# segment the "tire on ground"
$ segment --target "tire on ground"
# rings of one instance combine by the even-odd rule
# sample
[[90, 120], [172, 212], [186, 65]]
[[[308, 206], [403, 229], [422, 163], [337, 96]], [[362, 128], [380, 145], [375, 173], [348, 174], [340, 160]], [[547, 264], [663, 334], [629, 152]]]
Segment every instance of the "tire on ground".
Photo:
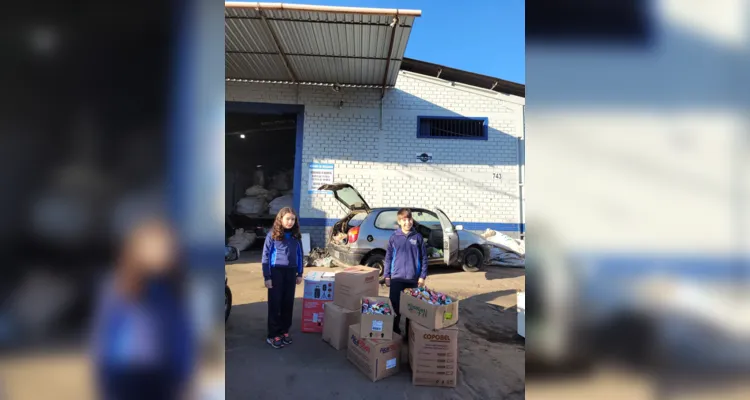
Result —
[[367, 257], [367, 259], [363, 262], [367, 266], [377, 268], [379, 269], [379, 276], [383, 276], [384, 271], [384, 267], [385, 255], [379, 252], [376, 252]]
[[464, 251], [463, 258], [461, 261], [463, 270], [467, 272], [478, 272], [484, 263], [484, 254], [481, 250], [474, 247], [470, 247]]

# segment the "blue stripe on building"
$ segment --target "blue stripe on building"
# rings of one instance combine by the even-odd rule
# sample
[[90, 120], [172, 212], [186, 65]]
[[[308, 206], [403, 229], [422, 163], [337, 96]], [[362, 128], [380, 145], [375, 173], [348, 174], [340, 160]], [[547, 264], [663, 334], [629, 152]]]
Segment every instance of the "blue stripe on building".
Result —
[[[464, 230], [477, 231], [482, 231], [488, 228], [496, 231], [505, 232], [517, 232], [525, 230], [525, 224], [513, 223], [489, 222], [461, 222], [453, 221], [454, 225], [463, 225]], [[341, 219], [314, 218], [300, 218], [300, 226], [305, 227], [331, 227]]]

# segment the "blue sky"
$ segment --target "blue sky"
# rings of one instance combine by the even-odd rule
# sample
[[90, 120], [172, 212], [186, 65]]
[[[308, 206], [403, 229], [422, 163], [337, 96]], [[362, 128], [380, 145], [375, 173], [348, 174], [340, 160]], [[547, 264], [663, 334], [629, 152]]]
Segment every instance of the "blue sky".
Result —
[[290, 3], [341, 6], [414, 9], [422, 10], [422, 16], [417, 18], [407, 46], [406, 57], [412, 58], [525, 84], [525, 0], [464, 0], [458, 1], [436, 0], [299, 0]]

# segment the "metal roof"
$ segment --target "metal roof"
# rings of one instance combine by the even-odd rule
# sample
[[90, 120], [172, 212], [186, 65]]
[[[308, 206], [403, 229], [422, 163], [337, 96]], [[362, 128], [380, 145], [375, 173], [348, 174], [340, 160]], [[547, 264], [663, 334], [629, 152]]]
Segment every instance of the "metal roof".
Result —
[[509, 94], [525, 98], [525, 85], [518, 83], [497, 78], [461, 70], [414, 59], [404, 58], [400, 68], [402, 70], [435, 77], [449, 81], [456, 82], [487, 89], [502, 93]]
[[288, 83], [358, 85], [391, 87], [395, 84], [414, 21], [422, 12], [417, 10], [384, 9], [314, 6], [277, 3], [225, 2], [225, 40], [226, 80], [271, 81]]

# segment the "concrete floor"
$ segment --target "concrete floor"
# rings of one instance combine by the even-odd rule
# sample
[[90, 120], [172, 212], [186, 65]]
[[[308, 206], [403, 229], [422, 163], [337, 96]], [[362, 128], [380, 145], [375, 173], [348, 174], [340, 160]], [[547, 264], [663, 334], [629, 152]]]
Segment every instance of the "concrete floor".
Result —
[[[400, 374], [373, 383], [346, 359], [346, 350], [337, 351], [321, 340], [321, 335], [314, 333], [300, 333], [302, 285], [297, 287], [294, 322], [291, 330], [295, 340], [291, 346], [281, 349], [273, 349], [265, 343], [267, 306], [267, 292], [263, 285], [259, 252], [245, 252], [240, 261], [227, 266], [229, 284], [234, 296], [234, 304], [225, 332], [225, 378], [227, 399], [303, 398], [308, 399], [455, 399], [486, 398], [523, 399], [525, 394], [524, 341], [516, 336], [515, 292], [525, 287], [525, 270], [519, 269], [488, 267], [474, 274], [444, 267], [433, 267], [427, 282], [429, 287], [460, 297], [459, 328], [459, 383], [457, 388], [416, 387], [411, 384], [411, 374], [407, 364], [402, 365]], [[387, 288], [381, 286], [381, 295], [387, 295]], [[307, 270], [332, 270], [325, 268], [310, 268]]]

